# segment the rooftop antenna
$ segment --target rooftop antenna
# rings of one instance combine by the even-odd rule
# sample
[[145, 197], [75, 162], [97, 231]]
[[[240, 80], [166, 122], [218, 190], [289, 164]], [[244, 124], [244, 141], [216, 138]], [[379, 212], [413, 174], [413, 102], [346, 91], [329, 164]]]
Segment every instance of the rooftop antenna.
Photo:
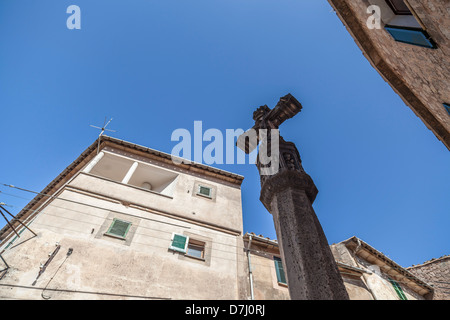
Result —
[[100, 129], [101, 131], [98, 138], [97, 155], [99, 152], [100, 140], [102, 135], [103, 135], [105, 131], [113, 132], [117, 132], [114, 130], [106, 129], [106, 128], [111, 121], [113, 120], [112, 118], [107, 122], [106, 123], [107, 117], [105, 117], [104, 125], [101, 127], [99, 127], [91, 125], [90, 126], [94, 128]]

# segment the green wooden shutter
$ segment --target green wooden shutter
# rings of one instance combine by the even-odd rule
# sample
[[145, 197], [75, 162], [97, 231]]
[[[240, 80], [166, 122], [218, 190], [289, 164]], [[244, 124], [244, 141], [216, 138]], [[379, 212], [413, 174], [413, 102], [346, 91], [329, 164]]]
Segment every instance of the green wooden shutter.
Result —
[[407, 298], [399, 284], [394, 280], [389, 278], [390, 283], [391, 283], [400, 299], [401, 300], [407, 300]]
[[114, 219], [107, 233], [112, 235], [125, 238], [126, 235], [131, 225], [131, 223], [124, 221], [116, 219]]
[[281, 259], [277, 257], [274, 257], [275, 268], [276, 270], [277, 280], [278, 282], [283, 284], [287, 284], [287, 283], [284, 270]]
[[172, 240], [170, 248], [171, 249], [179, 252], [186, 253], [186, 249], [188, 241], [188, 237], [184, 235], [174, 233], [172, 237]]

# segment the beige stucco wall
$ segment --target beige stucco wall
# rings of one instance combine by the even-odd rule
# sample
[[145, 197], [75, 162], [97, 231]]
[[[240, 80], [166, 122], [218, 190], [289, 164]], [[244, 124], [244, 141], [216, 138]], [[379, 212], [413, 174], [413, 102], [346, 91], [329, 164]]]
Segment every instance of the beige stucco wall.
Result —
[[[359, 266], [368, 271], [372, 274], [365, 274], [364, 278], [367, 285], [370, 289], [377, 300], [400, 300], [392, 285], [388, 280], [389, 276], [382, 271], [378, 266], [371, 264], [363, 259], [356, 257]], [[398, 282], [402, 289], [405, 295], [408, 300], [424, 300], [424, 297], [418, 294], [412, 290], [404, 283]]]
[[278, 283], [273, 257], [267, 254], [252, 252], [250, 257], [253, 277], [254, 295], [254, 300], [289, 300], [290, 298], [287, 286]]
[[[10, 268], [1, 282], [0, 295], [3, 299], [42, 299], [47, 296], [53, 299], [123, 299], [154, 298], [187, 299], [237, 299], [246, 297], [247, 287], [242, 237], [242, 218], [240, 188], [221, 183], [211, 179], [180, 172], [172, 198], [105, 179], [89, 174], [79, 173], [34, 219], [30, 226], [39, 236], [33, 237], [27, 230], [2, 253]], [[173, 232], [183, 234], [206, 243], [204, 262], [169, 250]], [[133, 223], [126, 240], [115, 239], [104, 235], [114, 217]], [[216, 187], [215, 200], [205, 199], [191, 195], [195, 181], [201, 181]], [[61, 248], [45, 271], [33, 285], [38, 274], [40, 265], [44, 264], [56, 247], [57, 242]], [[73, 253], [66, 259], [68, 248], [73, 248]], [[9, 241], [0, 248], [5, 249]], [[42, 291], [48, 285], [48, 290]]]

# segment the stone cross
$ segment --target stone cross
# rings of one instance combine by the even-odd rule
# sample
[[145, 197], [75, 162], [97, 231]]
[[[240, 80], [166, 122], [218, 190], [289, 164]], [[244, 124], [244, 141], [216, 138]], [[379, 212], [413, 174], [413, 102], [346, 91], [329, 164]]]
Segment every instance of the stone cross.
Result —
[[[280, 250], [286, 274], [290, 296], [292, 300], [345, 300], [349, 298], [327, 240], [312, 206], [318, 191], [312, 179], [303, 169], [299, 153], [294, 143], [285, 141], [280, 135], [278, 152], [279, 160], [279, 169], [274, 175], [261, 175], [262, 166], [258, 156], [257, 166], [260, 174], [261, 187], [260, 200], [273, 217]], [[252, 129], [258, 131], [262, 129], [278, 129], [281, 124], [301, 111], [302, 106], [292, 95], [288, 94], [280, 99], [275, 108], [271, 110], [266, 105], [258, 108], [253, 115], [255, 123]], [[247, 153], [251, 152], [260, 141], [256, 141], [256, 145], [245, 139], [245, 132], [238, 140], [238, 146]], [[260, 144], [266, 143], [269, 150], [270, 138]], [[270, 150], [269, 152], [275, 152], [278, 150]]]

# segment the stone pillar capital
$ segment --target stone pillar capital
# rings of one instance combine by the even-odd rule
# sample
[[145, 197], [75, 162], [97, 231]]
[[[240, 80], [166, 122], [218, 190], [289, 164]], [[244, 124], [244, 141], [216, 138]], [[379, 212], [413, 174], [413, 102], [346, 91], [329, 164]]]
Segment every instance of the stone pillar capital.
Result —
[[311, 204], [314, 202], [318, 191], [311, 177], [303, 171], [284, 169], [286, 168], [281, 168], [278, 173], [266, 177], [261, 187], [260, 200], [269, 212], [272, 212], [271, 207], [272, 200], [274, 196], [285, 191], [290, 188], [300, 190], [304, 190]]

